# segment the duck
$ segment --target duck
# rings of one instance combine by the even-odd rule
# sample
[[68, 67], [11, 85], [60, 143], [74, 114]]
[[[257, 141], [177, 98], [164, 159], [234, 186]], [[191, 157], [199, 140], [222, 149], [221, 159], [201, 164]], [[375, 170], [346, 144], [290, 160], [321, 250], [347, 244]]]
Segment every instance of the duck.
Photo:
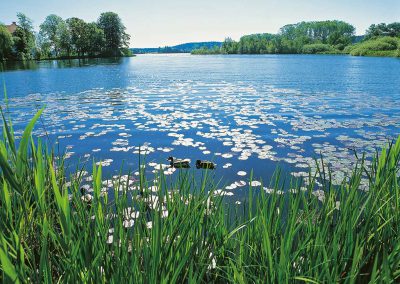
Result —
[[86, 189], [83, 187], [82, 186], [80, 190], [81, 192], [81, 198], [82, 202], [86, 203], [88, 209], [90, 209], [90, 208], [92, 204], [93, 196], [89, 194], [86, 194]]
[[190, 164], [191, 160], [189, 159], [178, 159], [171, 156], [167, 159], [170, 163], [170, 166], [173, 168], [190, 168]]
[[196, 168], [199, 169], [214, 169], [216, 168], [216, 164], [210, 161], [201, 160], [197, 160], [196, 163]]

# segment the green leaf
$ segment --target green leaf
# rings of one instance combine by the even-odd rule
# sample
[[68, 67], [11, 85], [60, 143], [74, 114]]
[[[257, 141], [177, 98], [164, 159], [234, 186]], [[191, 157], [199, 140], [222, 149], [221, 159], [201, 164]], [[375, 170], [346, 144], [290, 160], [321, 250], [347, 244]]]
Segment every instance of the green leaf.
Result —
[[3, 173], [3, 177], [4, 177], [6, 181], [8, 181], [13, 188], [20, 194], [21, 194], [21, 187], [20, 187], [18, 182], [15, 178], [14, 172], [13, 171], [10, 167], [7, 160], [7, 157], [4, 157], [2, 153], [0, 153], [0, 168], [2, 169]]
[[0, 106], [0, 111], [2, 116], [3, 122], [3, 128], [7, 138], [8, 142], [9, 145], [14, 156], [16, 156], [16, 152], [15, 145], [14, 137], [11, 132], [6, 119], [3, 112], [3, 110]]
[[294, 277], [295, 280], [303, 281], [309, 283], [319, 284], [320, 283], [315, 280], [311, 278], [301, 277], [303, 276], [297, 276], [299, 277]]
[[13, 283], [20, 283], [18, 278], [17, 273], [14, 266], [3, 249], [4, 248], [0, 248], [0, 260], [2, 265], [2, 269], [6, 275], [10, 278]]
[[37, 113], [27, 126], [25, 129], [21, 139], [20, 142], [17, 155], [17, 175], [19, 176], [22, 174], [23, 168], [24, 163], [27, 162], [28, 149], [28, 145], [31, 134], [35, 124], [41, 115], [44, 109], [45, 108], [40, 109]]

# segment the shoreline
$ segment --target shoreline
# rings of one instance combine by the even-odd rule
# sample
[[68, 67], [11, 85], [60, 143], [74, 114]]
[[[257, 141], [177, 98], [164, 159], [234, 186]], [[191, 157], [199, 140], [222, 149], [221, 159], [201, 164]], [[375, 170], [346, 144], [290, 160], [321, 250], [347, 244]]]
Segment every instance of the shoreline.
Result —
[[25, 62], [39, 62], [44, 61], [63, 60], [74, 60], [79, 59], [77, 60], [92, 59], [115, 59], [131, 57], [135, 57], [138, 55], [134, 54], [131, 54], [133, 55], [121, 56], [105, 56], [81, 57], [77, 56], [67, 57], [56, 57], [52, 58], [36, 59], [16, 60], [4, 60], [0, 61], [0, 63], [6, 63]]

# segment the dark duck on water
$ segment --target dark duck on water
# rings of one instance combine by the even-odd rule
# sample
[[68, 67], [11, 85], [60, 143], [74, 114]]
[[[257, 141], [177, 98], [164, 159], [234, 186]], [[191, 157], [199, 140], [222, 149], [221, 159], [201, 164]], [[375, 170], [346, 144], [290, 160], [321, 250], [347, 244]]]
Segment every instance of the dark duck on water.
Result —
[[197, 160], [196, 163], [196, 168], [199, 169], [214, 169], [216, 168], [216, 164], [210, 161], [201, 160]]
[[177, 159], [171, 156], [167, 159], [170, 163], [170, 166], [174, 168], [190, 168], [190, 164], [191, 160], [189, 159]]

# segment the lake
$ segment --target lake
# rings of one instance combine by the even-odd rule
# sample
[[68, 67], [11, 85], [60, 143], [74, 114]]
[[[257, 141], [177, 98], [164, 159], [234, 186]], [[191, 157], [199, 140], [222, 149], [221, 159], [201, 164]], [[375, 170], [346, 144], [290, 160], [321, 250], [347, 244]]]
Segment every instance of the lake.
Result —
[[[139, 148], [146, 157], [146, 170], [151, 176], [169, 156], [192, 159], [192, 171], [199, 175], [205, 172], [193, 169], [197, 159], [213, 160], [218, 168], [212, 172], [231, 193], [241, 196], [243, 182], [248, 182], [252, 170], [255, 181], [263, 179], [267, 185], [277, 166], [296, 177], [307, 174], [310, 163], [322, 153], [325, 161], [333, 169], [333, 181], [338, 184], [353, 166], [356, 159], [353, 151], [371, 156], [375, 151], [400, 135], [400, 60], [393, 58], [370, 58], [343, 56], [293, 55], [267, 55], [195, 56], [181, 54], [177, 55], [140, 55], [134, 58], [35, 62], [8, 64], [2, 75], [7, 88], [10, 112], [16, 132], [20, 135], [23, 127], [39, 108], [46, 106], [43, 116], [35, 128], [36, 135], [66, 154], [71, 171], [80, 163], [86, 163], [90, 170], [92, 159], [103, 162], [105, 177], [117, 174], [123, 165], [123, 172], [138, 172]], [[172, 179], [178, 172], [161, 166]]]

